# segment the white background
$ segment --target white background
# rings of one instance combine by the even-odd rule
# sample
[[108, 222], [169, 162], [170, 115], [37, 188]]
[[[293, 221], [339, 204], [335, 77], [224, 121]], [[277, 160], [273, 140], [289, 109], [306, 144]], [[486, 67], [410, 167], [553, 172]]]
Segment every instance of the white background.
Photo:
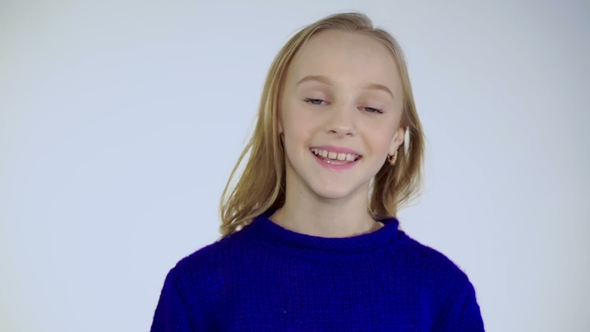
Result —
[[278, 50], [297, 29], [327, 15], [346, 10], [360, 10], [394, 34], [406, 52], [417, 105], [427, 138], [427, 172], [425, 192], [416, 205], [399, 213], [403, 228], [414, 238], [443, 252], [462, 268], [474, 283], [488, 331], [590, 331], [590, 229], [589, 196], [590, 52], [590, 6], [587, 1], [444, 1], [264, 1], [213, 1], [0, 1], [0, 331], [147, 331], [167, 272], [178, 260], [218, 238], [218, 199], [252, 125], [267, 68]]

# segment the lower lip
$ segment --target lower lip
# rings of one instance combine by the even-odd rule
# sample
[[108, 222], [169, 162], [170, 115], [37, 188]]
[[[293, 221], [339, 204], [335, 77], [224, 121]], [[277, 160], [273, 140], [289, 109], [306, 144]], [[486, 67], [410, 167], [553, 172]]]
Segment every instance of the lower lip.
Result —
[[360, 159], [360, 158], [356, 160], [355, 161], [340, 165], [331, 164], [324, 161], [324, 158], [319, 157], [312, 152], [310, 150], [310, 152], [318, 163], [325, 168], [336, 171], [343, 171], [348, 170], [354, 167]]

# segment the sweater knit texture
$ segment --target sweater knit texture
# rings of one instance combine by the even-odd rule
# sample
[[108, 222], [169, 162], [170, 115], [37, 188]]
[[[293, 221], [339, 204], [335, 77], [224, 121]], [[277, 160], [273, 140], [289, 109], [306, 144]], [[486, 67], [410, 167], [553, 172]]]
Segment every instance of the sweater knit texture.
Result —
[[384, 226], [373, 232], [345, 238], [327, 238], [302, 234], [284, 228], [269, 219], [274, 211], [268, 211], [237, 232], [203, 248], [179, 261], [166, 277], [151, 325], [151, 332], [178, 331], [378, 331], [485, 331], [474, 288], [465, 273], [444, 255], [412, 239], [400, 229], [398, 220], [394, 218], [382, 220]]

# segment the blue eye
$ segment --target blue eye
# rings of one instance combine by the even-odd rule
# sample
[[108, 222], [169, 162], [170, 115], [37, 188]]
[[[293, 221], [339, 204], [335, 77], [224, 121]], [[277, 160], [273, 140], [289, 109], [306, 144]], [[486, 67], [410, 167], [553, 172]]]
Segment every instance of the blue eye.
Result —
[[321, 105], [324, 101], [320, 99], [307, 98], [306, 97], [305, 102], [310, 103], [314, 105]]

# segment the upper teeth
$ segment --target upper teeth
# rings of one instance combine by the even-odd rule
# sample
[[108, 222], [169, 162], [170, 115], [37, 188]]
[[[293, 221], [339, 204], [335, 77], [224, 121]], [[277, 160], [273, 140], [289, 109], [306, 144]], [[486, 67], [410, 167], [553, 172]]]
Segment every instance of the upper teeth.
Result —
[[331, 151], [324, 150], [322, 149], [312, 148], [311, 150], [315, 155], [330, 159], [344, 161], [344, 160], [349, 161], [355, 161], [359, 156], [355, 154], [345, 153], [338, 153]]

